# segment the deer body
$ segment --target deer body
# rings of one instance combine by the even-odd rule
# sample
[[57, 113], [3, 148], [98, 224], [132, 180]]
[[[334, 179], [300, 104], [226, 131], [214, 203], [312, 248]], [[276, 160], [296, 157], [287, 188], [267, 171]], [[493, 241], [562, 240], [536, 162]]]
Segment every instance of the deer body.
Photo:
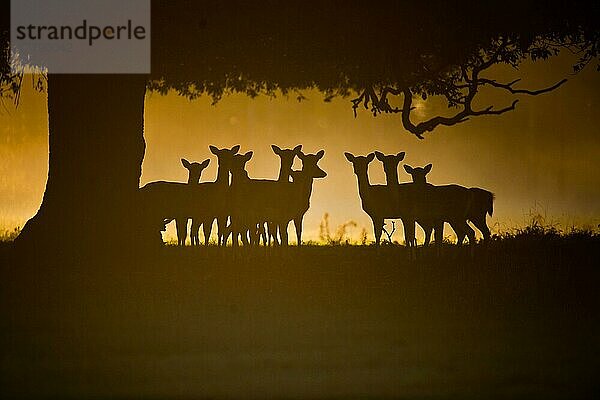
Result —
[[295, 182], [250, 179], [243, 166], [252, 156], [251, 152], [241, 156], [236, 156], [236, 164], [232, 170], [232, 189], [233, 197], [232, 218], [234, 237], [234, 245], [237, 240], [237, 235], [242, 234], [243, 241], [246, 228], [255, 226], [262, 221], [268, 221], [279, 227], [282, 243], [287, 244], [287, 226], [292, 219], [295, 223], [299, 242], [301, 242], [302, 226], [302, 220], [305, 213], [309, 209], [313, 179], [325, 177], [326, 173], [316, 165], [318, 160], [323, 156], [324, 152], [320, 151], [317, 155], [303, 155], [303, 171], [291, 172]]
[[[396, 155], [385, 155], [380, 152], [376, 151], [375, 154], [378, 160], [383, 163], [384, 170], [386, 177], [386, 182], [388, 186], [393, 186], [398, 187], [399, 183], [398, 172], [398, 163], [404, 159], [404, 153], [400, 153]], [[428, 218], [424, 215], [423, 210], [416, 210], [422, 214], [416, 221], [423, 229], [425, 236], [424, 245], [428, 245], [430, 242], [432, 232], [435, 227], [439, 232], [438, 238], [440, 241], [443, 237], [443, 221], [438, 221]], [[459, 243], [462, 242], [461, 233], [464, 237], [464, 232], [472, 229], [467, 225], [460, 223], [458, 227], [456, 223], [448, 221], [459, 238]], [[405, 226], [405, 237], [412, 237], [413, 241], [412, 245], [416, 246], [416, 240], [414, 230], [414, 226], [410, 227]], [[419, 192], [415, 192], [414, 197], [418, 197]], [[406, 232], [408, 228], [413, 232]]]
[[[272, 145], [272, 150], [280, 159], [280, 168], [277, 182], [289, 182], [292, 175], [292, 168], [295, 157], [301, 153], [302, 145], [298, 145], [293, 149], [282, 149], [275, 145]], [[277, 244], [282, 244], [287, 245], [287, 223], [285, 227], [280, 226], [273, 221], [268, 221], [269, 229], [269, 243], [272, 239]], [[299, 229], [303, 229], [297, 227], [295, 222], [296, 233]], [[282, 233], [282, 229], [286, 229], [285, 233]], [[283, 239], [285, 235], [285, 244]], [[277, 235], [279, 232], [279, 240]]]
[[193, 189], [198, 183], [202, 173], [209, 164], [210, 160], [206, 160], [201, 163], [191, 163], [185, 159], [181, 159], [182, 164], [189, 170], [188, 182], [184, 183], [163, 181], [150, 182], [140, 189], [141, 198], [143, 199], [141, 206], [146, 217], [153, 221], [160, 219], [163, 225], [162, 230], [164, 230], [164, 225], [174, 219], [176, 219], [177, 227], [178, 245], [184, 245], [186, 238], [187, 220], [190, 215]]
[[355, 156], [350, 153], [345, 153], [346, 158], [353, 164], [354, 172], [357, 178], [359, 193], [363, 210], [368, 214], [372, 221], [373, 225], [375, 240], [375, 244], [379, 244], [385, 219], [401, 219], [405, 228], [405, 233], [408, 245], [414, 241], [411, 235], [411, 231], [410, 227], [412, 226], [412, 234], [414, 237], [414, 227], [415, 219], [411, 208], [412, 200], [412, 188], [406, 184], [400, 184], [396, 186], [382, 185], [370, 185], [368, 175], [368, 165], [375, 157], [374, 152], [366, 156]]
[[[431, 163], [423, 168], [415, 168], [405, 165], [405, 169], [413, 178], [413, 183], [418, 190], [419, 200], [425, 208], [421, 211], [433, 219], [434, 224], [440, 225], [440, 220], [449, 222], [457, 234], [459, 245], [463, 242], [465, 236], [469, 237], [469, 243], [474, 243], [475, 234], [472, 228], [467, 224], [467, 220], [471, 221], [482, 233], [485, 240], [489, 239], [490, 233], [486, 221], [486, 214], [492, 215], [494, 195], [486, 190], [478, 188], [468, 188], [458, 185], [444, 185], [440, 186], [432, 185], [426, 182], [426, 175], [431, 171]], [[438, 233], [436, 228], [436, 242]]]
[[229, 171], [232, 158], [239, 150], [240, 146], [236, 145], [229, 149], [219, 149], [214, 146], [209, 146], [210, 151], [218, 157], [218, 167], [217, 176], [215, 181], [200, 184], [205, 192], [206, 201], [197, 203], [193, 209], [190, 233], [192, 240], [192, 245], [199, 245], [199, 229], [201, 224], [203, 228], [204, 240], [205, 245], [209, 244], [210, 237], [212, 230], [212, 225], [215, 219], [217, 220], [218, 235], [217, 235], [218, 245], [224, 244], [224, 238], [227, 228], [228, 208], [230, 196], [229, 179]]

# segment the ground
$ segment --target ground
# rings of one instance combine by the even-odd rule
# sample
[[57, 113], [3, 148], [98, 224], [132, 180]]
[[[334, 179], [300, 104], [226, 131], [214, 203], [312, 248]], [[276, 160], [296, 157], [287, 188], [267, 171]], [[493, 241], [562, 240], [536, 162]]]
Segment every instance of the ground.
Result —
[[598, 235], [566, 238], [503, 239], [474, 250], [445, 247], [439, 255], [429, 249], [420, 249], [415, 261], [402, 246], [312, 246], [283, 249], [256, 249], [234, 256], [232, 249], [168, 247], [109, 260], [98, 256], [94, 262], [73, 261], [73, 255], [50, 257], [63, 261], [41, 261], [35, 253], [17, 258], [9, 243], [0, 246], [0, 261], [3, 265], [0, 387], [6, 395], [118, 398], [421, 398], [443, 399], [494, 398], [592, 398], [600, 389], [597, 378], [600, 365], [600, 326], [597, 314], [599, 274], [596, 265], [600, 250]]

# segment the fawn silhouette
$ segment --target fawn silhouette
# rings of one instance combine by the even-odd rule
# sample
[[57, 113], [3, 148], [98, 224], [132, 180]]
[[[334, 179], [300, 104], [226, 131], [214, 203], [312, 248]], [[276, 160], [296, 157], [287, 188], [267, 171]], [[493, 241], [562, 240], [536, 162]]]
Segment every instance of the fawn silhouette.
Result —
[[[387, 184], [392, 186], [399, 187], [398, 170], [398, 163], [404, 159], [404, 153], [399, 153], [396, 155], [385, 155], [377, 150], [375, 154], [378, 160], [382, 162], [384, 169]], [[425, 234], [424, 245], [429, 245], [431, 238], [431, 234], [436, 223], [425, 219], [421, 218], [416, 221], [422, 228]], [[460, 236], [465, 228], [463, 227], [456, 227], [451, 224], [452, 228], [456, 232], [460, 242], [462, 242], [462, 238]], [[414, 232], [414, 226], [412, 227], [405, 227], [405, 237], [408, 228], [412, 231], [409, 235], [414, 241], [413, 246], [416, 246], [416, 238]], [[441, 226], [438, 222], [438, 229], [443, 229], [443, 223]], [[467, 225], [466, 231], [472, 229]]]
[[372, 220], [376, 245], [379, 245], [382, 233], [384, 219], [402, 219], [407, 245], [411, 246], [415, 243], [414, 236], [414, 230], [415, 218], [411, 212], [410, 201], [410, 191], [406, 189], [402, 190], [406, 185], [391, 186], [389, 185], [371, 185], [369, 182], [368, 171], [368, 167], [375, 157], [375, 153], [371, 153], [366, 156], [356, 156], [348, 152], [344, 152], [345, 156], [348, 161], [352, 163], [354, 172], [357, 178], [359, 193], [363, 210], [367, 213]]
[[201, 163], [189, 163], [192, 170], [188, 183], [179, 182], [159, 181], [151, 182], [143, 186], [140, 190], [140, 206], [143, 210], [143, 214], [149, 221], [155, 221], [159, 231], [164, 231], [164, 225], [174, 219], [181, 221], [178, 226], [178, 244], [181, 245], [185, 243], [186, 235], [186, 227], [187, 219], [191, 217], [194, 201], [193, 190], [200, 179], [202, 173], [208, 166], [211, 161], [207, 159]]
[[182, 163], [189, 171], [188, 185], [192, 185], [187, 192], [189, 198], [187, 204], [189, 208], [185, 217], [176, 218], [178, 245], [185, 245], [187, 224], [187, 219], [192, 218], [190, 230], [191, 244], [195, 246], [200, 244], [199, 235], [200, 226], [203, 226], [204, 244], [208, 246], [214, 220], [217, 219], [218, 235], [218, 243], [222, 243], [221, 239], [227, 230], [229, 186], [229, 173], [231, 158], [240, 149], [239, 145], [234, 146], [230, 149], [219, 149], [212, 145], [208, 148], [217, 156], [218, 162], [217, 179], [213, 182], [199, 182], [197, 163], [190, 163], [182, 158]]
[[457, 236], [457, 244], [462, 244], [465, 236], [469, 238], [469, 243], [474, 243], [475, 239], [475, 234], [473, 230], [466, 222], [466, 220], [471, 221], [481, 232], [485, 241], [489, 240], [491, 234], [486, 219], [487, 213], [492, 217], [493, 211], [494, 194], [484, 189], [478, 188], [468, 188], [458, 185], [446, 185], [438, 186], [427, 183], [426, 176], [432, 169], [432, 164], [429, 164], [424, 167], [418, 167], [414, 168], [409, 165], [404, 165], [405, 171], [412, 176], [413, 183], [423, 189], [420, 193], [427, 197], [424, 201], [429, 204], [444, 202], [455, 205], [455, 209], [452, 214], [457, 215], [464, 215], [465, 219], [464, 223], [461, 221], [455, 226], [458, 221], [453, 222], [447, 219], [453, 228]]
[[[188, 170], [188, 185], [196, 185], [200, 183], [201, 174], [204, 169], [208, 167], [210, 161], [208, 159], [201, 163], [195, 162], [190, 162], [182, 157], [181, 161], [182, 165]], [[188, 217], [183, 218], [176, 218], [175, 222], [178, 242], [178, 245], [184, 246], [187, 238], [187, 229]], [[190, 231], [190, 238], [192, 236]], [[192, 245], [194, 244], [192, 238]]]
[[[194, 189], [189, 191], [190, 201], [193, 202], [189, 211], [189, 216], [192, 220], [190, 231], [191, 245], [195, 246], [200, 244], [199, 235], [200, 226], [203, 226], [204, 244], [208, 246], [214, 220], [217, 219], [217, 224], [219, 231], [218, 238], [220, 238], [223, 230], [227, 223], [226, 207], [228, 194], [229, 176], [229, 167], [231, 156], [239, 151], [240, 145], [234, 146], [230, 149], [219, 149], [212, 145], [208, 148], [218, 157], [218, 168], [217, 177], [214, 182], [199, 182], [200, 178], [198, 169], [199, 163], [191, 163], [185, 159], [181, 159], [182, 164], [189, 172], [188, 185], [197, 185]], [[188, 217], [184, 218], [176, 218], [176, 227], [178, 239], [178, 245], [185, 245], [187, 233], [187, 223]]]
[[298, 155], [302, 161], [302, 171], [292, 171], [293, 182], [251, 179], [245, 168], [246, 163], [252, 158], [253, 152], [235, 156], [232, 165], [232, 187], [234, 202], [232, 209], [233, 241], [234, 246], [237, 246], [237, 240], [240, 235], [244, 244], [253, 243], [252, 239], [247, 237], [247, 232], [253, 233], [253, 226], [262, 221], [268, 221], [279, 228], [282, 244], [287, 244], [287, 226], [292, 219], [296, 226], [296, 232], [299, 243], [301, 242], [303, 216], [310, 206], [310, 196], [312, 192], [312, 183], [315, 178], [323, 178], [327, 174], [316, 164], [325, 155], [322, 149], [316, 154], [304, 154], [298, 151]]

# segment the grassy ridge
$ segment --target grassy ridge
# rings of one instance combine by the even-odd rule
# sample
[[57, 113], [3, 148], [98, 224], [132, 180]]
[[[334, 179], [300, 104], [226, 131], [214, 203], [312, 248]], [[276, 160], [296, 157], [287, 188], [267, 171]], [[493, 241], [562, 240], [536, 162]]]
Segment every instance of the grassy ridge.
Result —
[[7, 394], [47, 394], [62, 397], [96, 397], [263, 398], [591, 398], [598, 390], [600, 324], [597, 317], [600, 239], [593, 231], [566, 234], [537, 230], [496, 237], [490, 244], [475, 246], [473, 255], [467, 247], [443, 246], [440, 252], [419, 248], [416, 259], [402, 246], [308, 246], [283, 249], [250, 248], [234, 254], [233, 249], [167, 247], [142, 253], [130, 252], [115, 259], [97, 255], [80, 260], [72, 254], [45, 256], [33, 253], [16, 256], [7, 243], [0, 247], [2, 268], [0, 344], [2, 348], [0, 388]]

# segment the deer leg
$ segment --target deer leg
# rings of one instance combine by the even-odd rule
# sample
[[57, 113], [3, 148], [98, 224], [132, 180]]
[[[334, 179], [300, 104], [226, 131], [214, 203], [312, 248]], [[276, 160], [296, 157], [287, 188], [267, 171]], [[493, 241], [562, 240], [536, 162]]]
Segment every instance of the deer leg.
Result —
[[260, 223], [254, 223], [253, 226], [252, 232], [254, 232], [254, 237], [250, 239], [252, 239], [252, 244], [254, 245], [258, 245], [260, 244], [260, 240], [263, 234], [263, 231], [264, 227], [262, 227]]
[[277, 229], [277, 225], [271, 221], [269, 221], [268, 224], [268, 229], [269, 245], [273, 244], [274, 245], [278, 245]]
[[383, 218], [373, 217], [371, 217], [372, 219], [374, 231], [375, 240], [375, 244], [378, 245], [380, 244], [380, 241], [383, 229]]
[[219, 216], [216, 217], [217, 221], [217, 238], [218, 246], [225, 245], [226, 245], [228, 238], [229, 234], [227, 233], [226, 235], [227, 229], [227, 217]]
[[428, 246], [429, 245], [431, 241], [431, 237], [433, 230], [433, 226], [430, 224], [423, 224], [425, 225], [421, 225], [423, 229], [424, 233], [424, 246]]
[[187, 238], [187, 218], [176, 218], [176, 228], [178, 241], [178, 245], [180, 246], [184, 246]]
[[444, 223], [443, 221], [441, 222], [436, 222], [434, 226], [435, 234], [434, 232], [436, 246], [440, 246], [443, 242], [443, 229]]
[[411, 247], [416, 247], [415, 223], [415, 219], [408, 219], [406, 218], [402, 220], [403, 224], [404, 234], [405, 238], [406, 246]]
[[200, 245], [199, 244], [199, 239], [198, 239], [200, 224], [202, 222], [196, 219], [192, 219], [192, 221], [190, 231], [191, 242], [192, 246]]
[[278, 224], [278, 227], [281, 240], [281, 245], [286, 246], [288, 245], [288, 234], [287, 230], [289, 222], [288, 220], [287, 222]]
[[244, 246], [249, 246], [250, 242], [249, 237], [248, 239], [250, 229], [249, 226], [251, 224], [242, 224], [242, 228], [240, 232], [241, 236], [241, 239]]
[[472, 221], [475, 225], [481, 232], [483, 236], [484, 242], [490, 241], [489, 240], [491, 236], [491, 233], [487, 225], [486, 219], [486, 215], [484, 214], [483, 216], [479, 216], [472, 220]]
[[[264, 246], [268, 246], [268, 227], [266, 222], [264, 221], [262, 222], [261, 223], [261, 239]], [[260, 240], [259, 243], [260, 245]]]
[[456, 235], [457, 239], [457, 245], [459, 246], [463, 243], [465, 236], [466, 229], [465, 229], [464, 225], [466, 225], [466, 223], [454, 221], [453, 221], [449, 223]]
[[475, 231], [471, 228], [467, 222], [465, 222], [465, 225], [466, 233], [469, 243], [469, 245], [475, 244]]
[[263, 220], [259, 225], [260, 233], [260, 237], [258, 243], [260, 246], [260, 241], [262, 238], [263, 245], [266, 246], [268, 245], [267, 240], [268, 240], [267, 231], [265, 227], [265, 223]]
[[303, 223], [303, 218], [304, 217], [300, 216], [293, 219], [296, 232], [297, 240], [297, 245], [301, 247], [302, 242], [301, 237], [302, 237]]
[[205, 246], [208, 246], [212, 230], [212, 224], [213, 220], [212, 219], [208, 220], [208, 219], [202, 222], [203, 227], [204, 241]]
[[240, 231], [238, 226], [239, 222], [232, 218], [228, 226], [223, 226], [222, 233], [224, 235], [224, 239], [223, 246], [227, 243], [230, 233], [232, 237], [232, 247], [237, 247], [239, 244], [238, 238], [239, 240]]

